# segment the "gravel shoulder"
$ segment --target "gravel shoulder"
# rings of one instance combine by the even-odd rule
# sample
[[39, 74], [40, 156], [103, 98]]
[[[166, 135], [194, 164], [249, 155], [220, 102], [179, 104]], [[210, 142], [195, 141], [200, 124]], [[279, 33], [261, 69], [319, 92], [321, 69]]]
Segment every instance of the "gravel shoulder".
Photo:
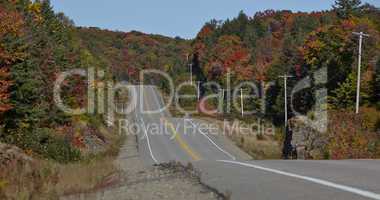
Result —
[[94, 192], [70, 196], [61, 197], [62, 200], [94, 200], [153, 200], [157, 199], [180, 200], [189, 200], [194, 199], [198, 200], [223, 199], [223, 197], [215, 192], [210, 188], [204, 185], [200, 182], [199, 175], [193, 168], [191, 165], [187, 166], [184, 166], [177, 163], [169, 163], [150, 167], [146, 167], [140, 159], [136, 137], [130, 136], [122, 147], [119, 155], [114, 164], [123, 172], [117, 177], [111, 177], [105, 182], [104, 187], [96, 190]]

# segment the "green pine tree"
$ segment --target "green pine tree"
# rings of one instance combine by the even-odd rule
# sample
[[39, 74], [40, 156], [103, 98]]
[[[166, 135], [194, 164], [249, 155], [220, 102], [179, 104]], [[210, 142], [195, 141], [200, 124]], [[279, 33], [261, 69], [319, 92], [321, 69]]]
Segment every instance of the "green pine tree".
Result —
[[[328, 98], [330, 98], [330, 102], [332, 107], [337, 109], [344, 108], [354, 108], [356, 101], [356, 86], [357, 82], [356, 73], [351, 73], [344, 82], [339, 84], [337, 88], [333, 91], [332, 90], [332, 95]], [[366, 96], [368, 95], [362, 93], [364, 93], [362, 90], [361, 94], [362, 96]]]
[[337, 14], [339, 18], [345, 19], [349, 18], [353, 15], [354, 15], [359, 11], [359, 7], [361, 4], [362, 3], [361, 0], [336, 0], [335, 3], [335, 5], [333, 7]]

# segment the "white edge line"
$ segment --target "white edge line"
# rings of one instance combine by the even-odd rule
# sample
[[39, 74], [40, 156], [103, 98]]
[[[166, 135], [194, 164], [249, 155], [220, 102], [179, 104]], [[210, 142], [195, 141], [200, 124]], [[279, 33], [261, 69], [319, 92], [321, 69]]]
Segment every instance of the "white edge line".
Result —
[[193, 119], [189, 119], [189, 120], [194, 127], [198, 129], [200, 133], [208, 139], [216, 148], [222, 152], [227, 155], [234, 160], [236, 160], [236, 157], [235, 157], [231, 154], [226, 151], [219, 146], [206, 134], [200, 129], [196, 125], [192, 120]]
[[[216, 148], [222, 152], [227, 155], [234, 160], [236, 160], [236, 158], [231, 154], [226, 151], [220, 147], [208, 136], [206, 135], [208, 134], [203, 133], [202, 130], [199, 129], [192, 121], [192, 119], [189, 119], [189, 120], [195, 128], [197, 128], [201, 134], [207, 138]], [[161, 105], [159, 103], [159, 101], [157, 95], [158, 95], [153, 87], [152, 90], [154, 92], [154, 96], [153, 94], [156, 104], [160, 107]]]
[[[149, 148], [151, 158], [152, 158], [156, 165], [157, 163], [158, 165], [158, 162], [156, 158], [154, 157], [150, 143], [149, 137], [146, 129], [145, 123], [142, 117], [140, 115], [140, 119], [143, 124], [143, 128], [145, 133], [145, 136], [147, 140], [148, 150]], [[136, 88], [134, 88], [135, 95], [136, 93], [137, 95], [136, 91]], [[137, 119], [137, 112], [135, 112], [136, 117]]]
[[151, 156], [155, 163], [158, 164], [158, 162], [156, 158], [154, 157], [150, 143], [149, 137], [146, 129], [145, 123], [142, 117], [140, 117], [140, 118], [142, 122], [144, 127], [144, 131], [146, 136], [148, 146], [150, 153]]
[[218, 162], [228, 163], [233, 164], [249, 167], [265, 171], [290, 177], [299, 179], [304, 180], [322, 185], [333, 188], [348, 192], [365, 197], [377, 200], [380, 200], [380, 194], [375, 193], [368, 191], [339, 184], [327, 181], [321, 179], [304, 176], [286, 172], [274, 169], [267, 168], [255, 165], [240, 162], [223, 160], [218, 160]]

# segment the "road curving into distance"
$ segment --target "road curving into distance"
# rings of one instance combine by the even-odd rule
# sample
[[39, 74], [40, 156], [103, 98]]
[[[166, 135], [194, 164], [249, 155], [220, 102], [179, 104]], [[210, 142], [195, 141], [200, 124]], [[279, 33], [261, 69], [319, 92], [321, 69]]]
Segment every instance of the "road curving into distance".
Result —
[[[130, 95], [138, 97], [137, 106], [134, 111], [135, 121], [141, 128], [138, 132], [140, 156], [146, 165], [151, 165], [173, 161], [177, 161], [186, 164], [191, 162], [200, 173], [202, 182], [224, 194], [231, 194], [231, 199], [242, 200], [303, 200], [307, 199], [318, 200], [360, 200], [371, 199], [380, 200], [380, 161], [376, 160], [313, 161], [287, 161], [281, 160], [261, 161], [251, 160], [250, 157], [224, 138], [200, 129], [202, 121], [188, 118], [173, 118], [164, 107], [163, 99], [158, 90], [153, 86], [131, 86]], [[152, 113], [142, 112], [148, 110], [160, 110], [160, 112]], [[158, 130], [154, 128], [158, 125], [163, 126]]]

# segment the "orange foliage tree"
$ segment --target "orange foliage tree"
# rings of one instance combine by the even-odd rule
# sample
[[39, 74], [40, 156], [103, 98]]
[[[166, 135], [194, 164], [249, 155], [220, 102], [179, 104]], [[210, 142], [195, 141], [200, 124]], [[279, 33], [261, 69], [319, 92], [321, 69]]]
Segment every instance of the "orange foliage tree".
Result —
[[10, 79], [10, 66], [18, 60], [22, 58], [21, 52], [12, 50], [9, 50], [10, 48], [4, 44], [4, 40], [20, 36], [22, 32], [21, 26], [22, 27], [24, 23], [22, 17], [17, 13], [8, 11], [0, 6], [0, 115], [7, 111], [11, 109], [12, 107], [9, 101], [10, 99], [9, 87], [12, 85], [12, 81]]
[[235, 36], [227, 35], [219, 38], [218, 42], [215, 46], [211, 51], [212, 56], [208, 63], [207, 63], [205, 67], [209, 78], [223, 82], [223, 78], [229, 71], [231, 76], [234, 81], [238, 81], [251, 80], [253, 73], [253, 66], [249, 64], [250, 62], [251, 56], [248, 49], [245, 47], [239, 37]]

